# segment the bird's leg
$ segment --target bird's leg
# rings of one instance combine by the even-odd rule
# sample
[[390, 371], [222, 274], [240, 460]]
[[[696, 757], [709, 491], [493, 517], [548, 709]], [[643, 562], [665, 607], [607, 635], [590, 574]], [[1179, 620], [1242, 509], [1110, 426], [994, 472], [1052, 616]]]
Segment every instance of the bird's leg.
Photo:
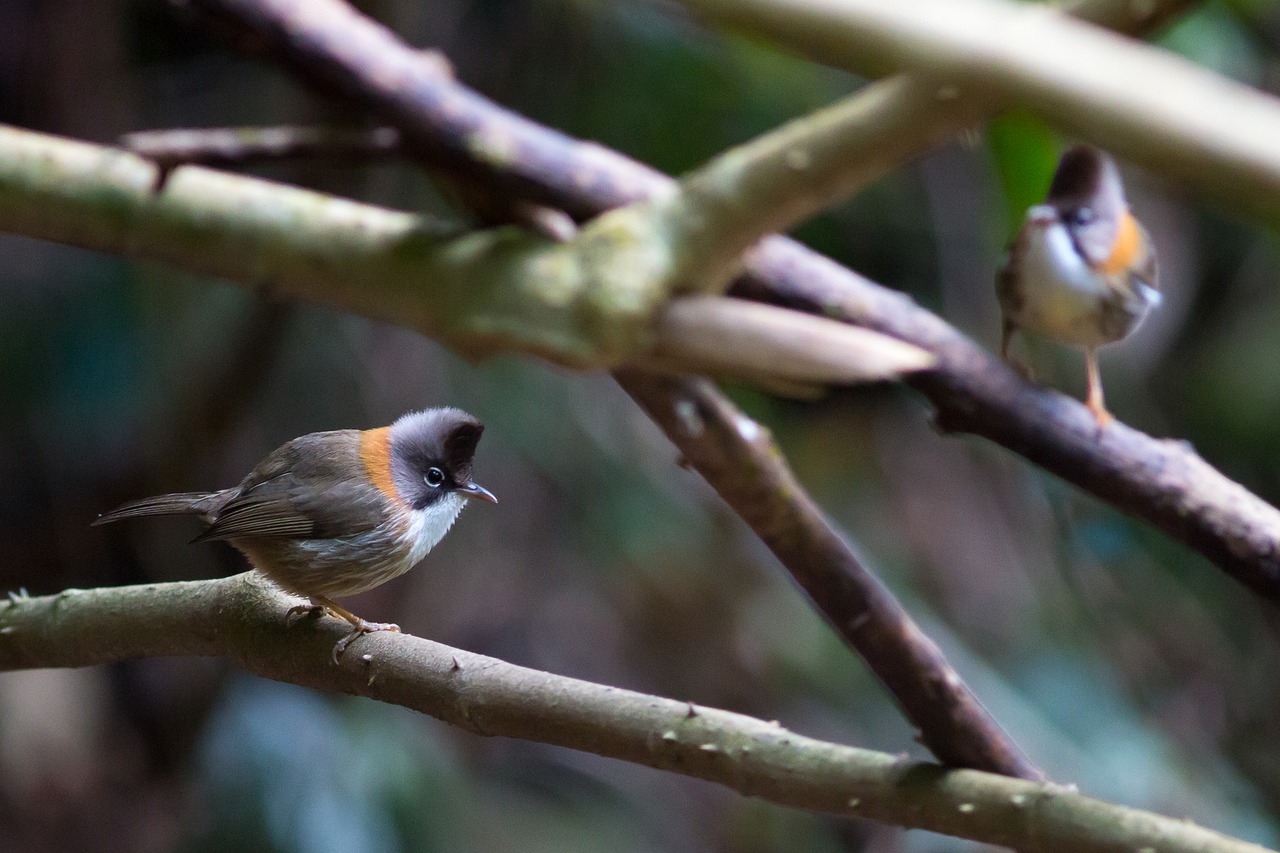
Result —
[[302, 618], [313, 617], [318, 617], [326, 612], [326, 606], [313, 599], [307, 603], [295, 605], [291, 607], [286, 611], [285, 618], [286, 627], [291, 627]]
[[1029, 364], [1010, 357], [1009, 348], [1014, 334], [1018, 329], [1013, 321], [1005, 317], [1002, 321], [1000, 356], [1002, 360], [1029, 382], [1035, 382], [1034, 372]]
[[311, 596], [312, 603], [326, 609], [333, 615], [347, 621], [353, 626], [353, 630], [335, 644], [332, 655], [335, 665], [350, 644], [357, 639], [365, 634], [384, 631], [400, 632], [399, 626], [392, 623], [383, 623], [369, 622], [355, 615], [326, 597], [320, 596]]
[[1095, 347], [1085, 347], [1088, 389], [1086, 405], [1094, 415], [1100, 430], [1105, 429], [1114, 419], [1105, 407], [1099, 368]]

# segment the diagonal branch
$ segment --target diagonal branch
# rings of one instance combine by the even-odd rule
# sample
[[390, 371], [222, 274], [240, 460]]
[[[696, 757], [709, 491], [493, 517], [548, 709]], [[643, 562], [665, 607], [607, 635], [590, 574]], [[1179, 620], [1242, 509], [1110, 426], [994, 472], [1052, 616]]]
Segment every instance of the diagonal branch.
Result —
[[[944, 428], [985, 436], [1187, 544], [1264, 598], [1280, 601], [1280, 512], [1222, 475], [1182, 443], [1157, 440], [1117, 423], [1100, 437], [1087, 411], [1073, 399], [1025, 382], [951, 326], [902, 295], [878, 285], [789, 240], [774, 237], [753, 252], [738, 293], [875, 329], [936, 353], [938, 366], [908, 382], [932, 402]], [[196, 5], [246, 26], [305, 79], [320, 80], [355, 98], [417, 140], [419, 155], [461, 169], [493, 189], [556, 205], [582, 218], [634, 200], [671, 192], [673, 180], [620, 154], [568, 137], [499, 107], [458, 83], [426, 69], [416, 71], [416, 52], [381, 27], [343, 4], [325, 0], [197, 0]], [[1097, 0], [1072, 7], [1080, 15], [1137, 31], [1192, 5], [1184, 0], [1135, 4], [1125, 0]], [[906, 158], [922, 152], [887, 135], [881, 143]], [[304, 6], [324, 14], [303, 15]]]
[[997, 102], [976, 97], [957, 99], [951, 90], [923, 78], [900, 76], [870, 85], [828, 107], [793, 120], [776, 129], [725, 152], [680, 179], [677, 193], [657, 199], [654, 207], [679, 230], [672, 242], [685, 250], [675, 261], [681, 266], [676, 278], [688, 288], [711, 293], [722, 293], [742, 270], [745, 252], [770, 233], [787, 230], [845, 198], [921, 151], [948, 141], [961, 128], [976, 124]]
[[330, 663], [329, 649], [346, 627], [330, 619], [284, 627], [284, 609], [294, 602], [251, 572], [226, 579], [66, 592], [42, 598], [17, 597], [0, 603], [0, 671], [24, 668], [84, 666], [157, 655], [226, 655], [250, 672], [267, 678], [400, 704], [481, 735], [513, 737], [572, 748], [714, 782], [744, 794], [786, 806], [869, 818], [1042, 853], [1088, 853], [1148, 849], [1180, 853], [1265, 853], [1265, 849], [1182, 821], [1090, 799], [1066, 787], [904, 761], [893, 756], [812, 739], [748, 716], [536, 671], [411, 636], [381, 632], [361, 639], [337, 668]]
[[861, 655], [920, 732], [920, 739], [944, 764], [985, 770], [1028, 779], [1044, 778], [963, 683], [936, 645], [924, 634], [893, 595], [862, 563], [797, 481], [767, 429], [739, 410], [707, 380], [669, 380], [623, 371], [618, 380], [674, 442], [684, 456], [771, 549], [835, 629]]

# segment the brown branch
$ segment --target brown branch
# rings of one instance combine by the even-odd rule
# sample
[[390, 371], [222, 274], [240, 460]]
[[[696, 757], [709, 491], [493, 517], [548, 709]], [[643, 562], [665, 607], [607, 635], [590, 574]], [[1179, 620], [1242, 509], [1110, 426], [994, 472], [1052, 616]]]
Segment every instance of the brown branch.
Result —
[[[242, 168], [259, 164], [318, 159], [338, 163], [361, 164], [405, 157], [406, 151], [399, 132], [395, 127], [353, 128], [314, 126], [256, 127], [148, 130], [127, 134], [120, 138], [120, 146], [154, 163], [158, 170], [152, 190], [161, 192], [175, 168], [188, 165], [228, 168]], [[562, 211], [519, 199], [494, 196], [458, 176], [436, 173], [436, 177], [446, 189], [453, 191], [484, 225], [516, 223], [560, 242], [571, 239], [577, 227]], [[427, 61], [440, 65], [445, 60], [436, 53], [426, 53]]]
[[860, 561], [798, 482], [767, 429], [747, 416], [705, 379], [668, 380], [628, 371], [617, 375], [622, 385], [660, 426], [685, 457], [769, 547], [835, 629], [862, 656], [920, 732], [920, 739], [944, 764], [981, 769], [1029, 779], [1044, 778], [963, 683], [936, 645], [922, 632], [894, 596]]
[[91, 590], [68, 590], [54, 596], [0, 600], [0, 669], [84, 666], [156, 655], [225, 655], [249, 671], [266, 678], [399, 704], [480, 735], [512, 737], [571, 748], [714, 782], [746, 795], [786, 806], [867, 818], [1043, 853], [1096, 853], [1147, 849], [1181, 853], [1266, 853], [1263, 848], [1178, 820], [1087, 798], [1068, 787], [1020, 780], [969, 770], [950, 770], [871, 751], [812, 739], [749, 716], [545, 673], [403, 634], [381, 633], [362, 638], [336, 667], [330, 661], [330, 648], [347, 627], [335, 619], [306, 620], [286, 629], [283, 614], [292, 601], [252, 572], [225, 579]]
[[[1099, 437], [1085, 409], [1072, 399], [1026, 382], [948, 324], [906, 298], [784, 238], [770, 238], [753, 253], [737, 293], [841, 319], [920, 345], [940, 356], [938, 368], [909, 381], [934, 404], [943, 427], [987, 437], [1184, 542], [1263, 597], [1280, 601], [1280, 512], [1212, 468], [1184, 444], [1158, 440], [1118, 424]], [[645, 197], [671, 191], [672, 179], [618, 153], [570, 138], [502, 108], [454, 81], [417, 68], [417, 53], [385, 29], [335, 0], [194, 0], [193, 5], [250, 27], [306, 79], [322, 81], [355, 98], [410, 137], [419, 155], [463, 169], [489, 189], [556, 205], [582, 218]], [[1185, 2], [1142, 4], [1136, 20], [1114, 0], [1079, 3], [1073, 10], [1087, 19], [1122, 23], [1131, 30], [1191, 5]]]

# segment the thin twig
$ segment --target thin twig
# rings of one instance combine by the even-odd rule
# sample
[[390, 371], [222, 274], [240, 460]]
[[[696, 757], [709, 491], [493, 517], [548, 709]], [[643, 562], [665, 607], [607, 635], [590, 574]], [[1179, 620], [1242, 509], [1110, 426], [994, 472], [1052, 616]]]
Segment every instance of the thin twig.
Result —
[[536, 671], [403, 634], [379, 633], [360, 639], [335, 668], [328, 652], [347, 628], [334, 619], [305, 620], [287, 629], [283, 613], [293, 601], [252, 573], [225, 579], [65, 592], [51, 596], [0, 602], [0, 669], [83, 666], [158, 655], [225, 655], [249, 671], [267, 678], [399, 704], [481, 735], [512, 737], [567, 747], [715, 782], [743, 794], [787, 806], [867, 818], [1043, 853], [1089, 853], [1148, 849], [1179, 853], [1266, 853], [1263, 848], [1178, 820], [1090, 799], [1067, 787], [902, 760], [898, 757], [812, 739], [744, 715]]
[[369, 160], [403, 156], [399, 132], [390, 126], [365, 129], [317, 126], [276, 126], [270, 127], [164, 129], [129, 133], [121, 137], [121, 147], [168, 168], [183, 164], [217, 167], [233, 167], [296, 159]]
[[1030, 779], [1044, 778], [963, 683], [936, 645], [924, 634], [893, 595], [862, 563], [797, 481], [767, 429], [748, 417], [706, 380], [669, 380], [623, 371], [618, 380], [673, 441], [687, 461], [694, 466], [767, 545], [807, 593], [835, 630], [862, 656], [919, 731], [921, 740], [944, 764], [980, 769]]
[[349, 128], [280, 126], [263, 128], [220, 128], [155, 130], [130, 133], [120, 139], [121, 146], [155, 163], [158, 169], [155, 191], [161, 191], [173, 170], [182, 165], [201, 165], [213, 167], [241, 167], [270, 162], [321, 158], [345, 162], [365, 162], [399, 156], [402, 151], [399, 132], [389, 127], [366, 129]]

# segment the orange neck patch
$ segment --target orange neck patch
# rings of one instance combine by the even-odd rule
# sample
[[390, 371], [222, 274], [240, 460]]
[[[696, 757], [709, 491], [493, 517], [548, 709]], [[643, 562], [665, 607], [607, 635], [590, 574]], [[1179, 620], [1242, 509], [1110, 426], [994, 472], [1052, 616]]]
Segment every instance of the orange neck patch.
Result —
[[386, 496], [393, 501], [399, 501], [399, 496], [392, 477], [390, 443], [390, 426], [360, 432], [360, 457], [370, 481]]
[[1134, 266], [1142, 249], [1142, 235], [1136, 219], [1126, 210], [1118, 225], [1116, 238], [1111, 253], [1098, 267], [1098, 271], [1107, 274], [1115, 274], [1129, 270]]

